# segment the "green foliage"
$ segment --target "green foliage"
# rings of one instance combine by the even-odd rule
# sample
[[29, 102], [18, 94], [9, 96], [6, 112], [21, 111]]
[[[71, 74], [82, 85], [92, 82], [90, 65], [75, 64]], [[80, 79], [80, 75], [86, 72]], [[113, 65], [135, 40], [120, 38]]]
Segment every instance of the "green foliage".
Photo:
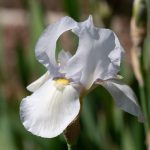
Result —
[[73, 18], [78, 21], [79, 21], [80, 15], [80, 6], [79, 8], [80, 4], [79, 6], [79, 0], [64, 0], [64, 5], [67, 13]]

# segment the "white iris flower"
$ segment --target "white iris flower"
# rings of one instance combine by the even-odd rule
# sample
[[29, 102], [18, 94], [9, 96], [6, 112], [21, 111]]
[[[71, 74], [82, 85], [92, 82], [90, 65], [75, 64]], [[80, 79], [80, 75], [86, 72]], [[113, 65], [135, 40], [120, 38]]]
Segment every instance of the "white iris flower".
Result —
[[[108, 29], [102, 29], [98, 28], [93, 25], [92, 16], [90, 16], [87, 20], [83, 22], [77, 22], [69, 17], [65, 17], [61, 19], [55, 23], [49, 26], [44, 32], [40, 38], [37, 43], [35, 52], [38, 60], [46, 67], [48, 71], [40, 78], [28, 86], [27, 89], [34, 93], [22, 100], [20, 107], [20, 113], [21, 119], [25, 128], [32, 133], [38, 136], [49, 138], [54, 137], [62, 133], [71, 122], [76, 118], [80, 111], [80, 100], [82, 96], [90, 90], [96, 85], [101, 85], [107, 89], [110, 93], [114, 99], [117, 105], [123, 110], [133, 115], [138, 117], [141, 122], [143, 117], [138, 104], [136, 101], [136, 97], [130, 87], [126, 85], [116, 77], [119, 70], [123, 50], [116, 35], [112, 31]], [[72, 56], [69, 52], [61, 51], [58, 57], [60, 62], [58, 63], [55, 56], [56, 43], [61, 34], [69, 30], [70, 30], [74, 33], [79, 37], [79, 44], [76, 53]]]

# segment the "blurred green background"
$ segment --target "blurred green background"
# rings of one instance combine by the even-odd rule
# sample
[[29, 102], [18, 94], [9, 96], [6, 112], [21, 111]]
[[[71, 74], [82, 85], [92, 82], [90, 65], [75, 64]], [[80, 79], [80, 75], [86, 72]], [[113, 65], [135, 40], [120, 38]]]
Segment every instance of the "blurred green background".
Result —
[[[23, 127], [19, 117], [19, 104], [23, 97], [30, 94], [26, 89], [26, 86], [39, 77], [47, 70], [36, 60], [34, 53], [34, 47], [38, 38], [46, 26], [51, 23], [66, 15], [70, 16], [77, 21], [82, 21], [88, 18], [89, 14], [93, 14], [93, 19], [96, 26], [110, 28], [118, 35], [121, 43], [126, 51], [126, 56], [122, 64], [120, 73], [124, 78], [123, 80], [132, 87], [136, 94], [148, 121], [149, 120], [150, 104], [150, 79], [149, 75], [150, 69], [150, 54], [149, 45], [150, 41], [149, 32], [149, 11], [150, 5], [148, 0], [141, 3], [140, 12], [136, 17], [140, 17], [139, 23], [140, 22], [144, 21], [145, 25], [139, 26], [146, 30], [147, 36], [144, 34], [142, 45], [136, 47], [133, 42], [132, 44], [130, 23], [133, 18], [133, 0], [54, 0], [1, 0], [0, 3], [0, 150], [63, 150], [67, 149], [66, 143], [62, 135], [52, 139], [46, 139], [35, 136], [26, 131]], [[146, 150], [150, 144], [149, 129], [148, 122], [147, 126], [138, 122], [136, 118], [127, 113], [125, 113], [118, 109], [109, 93], [103, 87], [98, 87], [87, 96], [85, 97], [81, 114], [81, 131], [77, 146], [79, 150]], [[140, 85], [134, 73], [136, 71], [131, 53], [134, 46], [135, 50], [137, 47], [141, 49], [135, 52], [139, 54], [138, 60], [141, 67], [141, 73], [145, 83], [144, 87]], [[61, 39], [66, 43], [61, 44], [69, 48], [75, 49], [77, 40], [66, 38], [69, 36], [65, 36]], [[139, 16], [146, 10], [147, 15]], [[57, 48], [59, 49], [60, 46], [59, 41]]]

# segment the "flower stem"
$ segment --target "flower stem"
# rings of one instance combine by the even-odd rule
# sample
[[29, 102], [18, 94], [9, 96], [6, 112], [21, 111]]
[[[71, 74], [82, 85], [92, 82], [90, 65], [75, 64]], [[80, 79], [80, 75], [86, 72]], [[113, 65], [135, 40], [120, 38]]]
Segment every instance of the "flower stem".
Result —
[[73, 145], [67, 144], [68, 150], [77, 150], [76, 145]]

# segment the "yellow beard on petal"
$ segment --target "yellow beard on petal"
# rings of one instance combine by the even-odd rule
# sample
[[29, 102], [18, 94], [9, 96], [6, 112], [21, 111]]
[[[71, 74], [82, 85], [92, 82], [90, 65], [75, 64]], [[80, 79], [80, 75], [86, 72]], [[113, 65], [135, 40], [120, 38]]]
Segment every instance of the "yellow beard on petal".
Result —
[[65, 87], [66, 86], [70, 83], [70, 81], [66, 79], [60, 78], [55, 80], [55, 85], [58, 90], [63, 90]]
[[68, 85], [70, 81], [69, 80], [60, 78], [61, 79], [54, 80], [57, 82], [55, 83], [66, 85]]

